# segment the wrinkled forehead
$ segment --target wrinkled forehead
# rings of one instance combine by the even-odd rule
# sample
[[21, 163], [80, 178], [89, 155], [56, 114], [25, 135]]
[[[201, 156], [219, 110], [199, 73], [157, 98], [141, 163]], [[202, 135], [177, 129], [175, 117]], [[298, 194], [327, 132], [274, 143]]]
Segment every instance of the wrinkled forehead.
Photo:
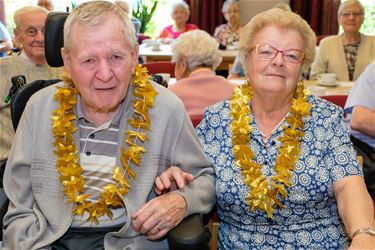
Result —
[[18, 24], [17, 28], [26, 29], [29, 27], [44, 27], [47, 16], [47, 13], [41, 12], [28, 12], [30, 13], [25, 13], [21, 16], [19, 26]]

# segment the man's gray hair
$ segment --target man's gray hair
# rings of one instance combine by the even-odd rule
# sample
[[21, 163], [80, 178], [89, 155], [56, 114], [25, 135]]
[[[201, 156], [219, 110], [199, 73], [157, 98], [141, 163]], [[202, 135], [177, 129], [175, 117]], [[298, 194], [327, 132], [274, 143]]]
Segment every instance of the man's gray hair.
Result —
[[103, 22], [103, 21], [108, 14], [113, 14], [119, 17], [123, 21], [124, 25], [124, 31], [125, 38], [129, 45], [132, 50], [136, 43], [134, 26], [128, 14], [115, 4], [107, 1], [93, 1], [91, 2], [86, 2], [81, 4], [69, 14], [65, 23], [64, 28], [64, 49], [69, 52], [72, 42], [70, 37], [72, 30], [71, 30], [74, 23], [78, 22], [83, 25], [90, 26], [95, 26]]
[[47, 16], [49, 11], [46, 9], [42, 7], [36, 6], [25, 6], [15, 11], [13, 18], [16, 25], [16, 28], [19, 28], [21, 25], [22, 21], [26, 21], [21, 19], [24, 14], [33, 13], [45, 13]]

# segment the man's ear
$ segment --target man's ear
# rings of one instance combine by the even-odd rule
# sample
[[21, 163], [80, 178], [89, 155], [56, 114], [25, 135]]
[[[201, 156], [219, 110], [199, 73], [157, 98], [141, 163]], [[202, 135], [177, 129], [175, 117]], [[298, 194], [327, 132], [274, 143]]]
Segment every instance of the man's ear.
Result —
[[70, 57], [63, 47], [61, 49], [61, 55], [63, 60], [64, 66], [65, 71], [69, 74], [67, 75], [70, 75], [69, 68], [70, 70]]

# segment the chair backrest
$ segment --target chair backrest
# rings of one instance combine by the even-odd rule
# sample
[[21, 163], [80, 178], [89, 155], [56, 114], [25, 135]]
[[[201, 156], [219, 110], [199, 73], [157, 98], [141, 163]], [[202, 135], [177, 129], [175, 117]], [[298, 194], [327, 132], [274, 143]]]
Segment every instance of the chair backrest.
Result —
[[203, 117], [203, 115], [191, 115], [190, 118], [194, 128], [198, 126], [201, 121]]
[[168, 61], [159, 61], [155, 62], [151, 62], [145, 63], [142, 65], [145, 66], [148, 70], [150, 74], [166, 73], [171, 75], [170, 76], [171, 78], [175, 77], [174, 72], [175, 65], [172, 62]]
[[10, 105], [11, 117], [14, 130], [16, 130], [20, 119], [25, 107], [27, 102], [33, 94], [41, 89], [46, 87], [52, 84], [54, 84], [60, 81], [59, 79], [55, 79], [51, 80], [38, 80], [25, 85], [19, 89], [17, 91], [13, 97]]
[[348, 95], [326, 95], [324, 96], [319, 96], [322, 98], [339, 106], [343, 109], [344, 109], [346, 101], [348, 97]]
[[64, 46], [63, 29], [65, 21], [69, 13], [65, 12], [50, 12], [47, 17], [45, 25], [45, 54], [47, 63], [52, 67], [59, 67], [63, 66], [63, 60], [60, 52], [62, 47]]

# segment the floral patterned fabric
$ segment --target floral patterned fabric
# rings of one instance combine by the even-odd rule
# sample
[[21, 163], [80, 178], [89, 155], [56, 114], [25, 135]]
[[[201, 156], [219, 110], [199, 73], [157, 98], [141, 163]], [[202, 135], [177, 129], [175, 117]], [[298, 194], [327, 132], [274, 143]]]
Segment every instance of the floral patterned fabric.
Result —
[[355, 67], [358, 51], [360, 45], [360, 41], [359, 43], [353, 44], [344, 45], [345, 59], [346, 59], [349, 76], [349, 80], [353, 82], [353, 78]]
[[240, 31], [242, 29], [239, 29], [235, 32], [233, 32], [230, 28], [228, 24], [223, 24], [216, 27], [214, 35], [215, 38], [220, 44], [227, 45], [225, 46], [230, 45], [234, 42], [238, 42], [239, 41]]
[[[234, 162], [234, 157], [232, 153], [230, 104], [228, 100], [214, 105], [208, 108], [197, 130], [205, 151], [214, 165], [216, 176], [216, 190], [218, 213], [220, 218], [219, 237], [219, 249], [346, 249], [348, 245], [348, 239], [343, 224], [338, 215], [337, 206], [333, 190], [333, 183], [347, 176], [358, 175], [363, 176], [349, 137], [349, 133], [343, 121], [343, 113], [338, 107], [318, 97], [309, 96], [309, 100], [312, 104], [311, 115], [305, 119], [305, 133], [301, 146], [301, 153], [293, 172], [291, 188], [287, 188], [288, 198], [282, 201], [285, 207], [276, 209], [273, 219], [268, 218], [266, 213], [262, 211], [250, 211], [245, 202], [249, 189], [243, 182], [240, 170]], [[263, 174], [268, 177], [274, 174], [273, 166], [280, 143], [277, 139], [282, 135], [285, 121], [281, 123], [272, 135], [267, 145], [263, 144], [260, 132], [252, 115], [251, 124], [253, 131], [250, 136], [251, 147], [256, 157], [256, 162], [263, 165]]]

